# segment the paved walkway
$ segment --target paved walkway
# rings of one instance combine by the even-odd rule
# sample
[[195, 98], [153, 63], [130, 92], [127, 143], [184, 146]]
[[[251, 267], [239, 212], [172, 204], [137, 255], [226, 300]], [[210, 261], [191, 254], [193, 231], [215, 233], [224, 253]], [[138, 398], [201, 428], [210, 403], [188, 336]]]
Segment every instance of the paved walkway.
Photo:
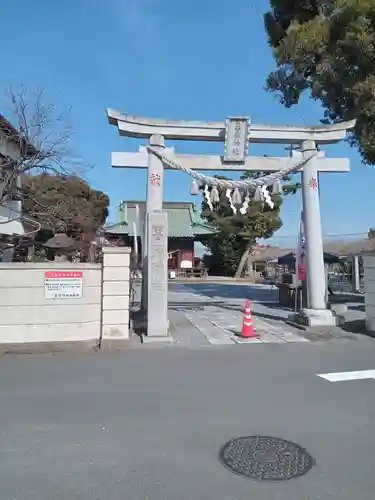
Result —
[[[298, 330], [286, 325], [283, 320], [288, 312], [282, 310], [276, 311], [263, 304], [268, 302], [276, 307], [275, 290], [268, 286], [235, 287], [226, 285], [200, 285], [172, 284], [170, 288], [169, 306], [170, 310], [169, 314], [172, 327], [172, 333], [177, 343], [181, 345], [234, 345], [240, 343], [252, 344], [267, 343], [308, 342], [307, 339], [298, 334]], [[247, 298], [252, 300], [253, 323], [259, 338], [248, 340], [236, 336], [241, 330], [243, 315], [242, 311]], [[262, 304], [255, 301], [262, 299]]]

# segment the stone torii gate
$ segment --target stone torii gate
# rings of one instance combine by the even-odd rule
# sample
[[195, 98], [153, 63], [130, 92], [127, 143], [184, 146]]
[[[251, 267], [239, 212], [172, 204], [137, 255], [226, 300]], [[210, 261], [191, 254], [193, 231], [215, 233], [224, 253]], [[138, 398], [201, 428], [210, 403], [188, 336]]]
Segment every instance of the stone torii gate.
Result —
[[[335, 324], [335, 319], [330, 311], [326, 309], [325, 294], [325, 276], [318, 182], [318, 172], [348, 172], [350, 168], [349, 160], [345, 158], [325, 159], [325, 154], [317, 149], [321, 145], [337, 143], [345, 138], [347, 130], [354, 127], [355, 121], [319, 126], [293, 126], [253, 124], [245, 117], [230, 118], [225, 122], [180, 121], [145, 118], [121, 113], [108, 108], [107, 112], [109, 124], [117, 126], [120, 135], [125, 137], [147, 139], [152, 150], [140, 146], [139, 152], [112, 152], [111, 165], [115, 168], [135, 168], [148, 169], [143, 285], [148, 312], [147, 331], [148, 338], [160, 339], [168, 337], [168, 307], [167, 241], [168, 235], [166, 215], [163, 211], [163, 187], [164, 169], [172, 167], [165, 161], [165, 157], [193, 171], [259, 171], [273, 173], [287, 168], [291, 161], [290, 157], [263, 157], [247, 156], [248, 143], [297, 145], [300, 150], [292, 152], [292, 159], [304, 161], [303, 168], [298, 169], [302, 176], [302, 191], [306, 246], [307, 288], [308, 309], [303, 310], [304, 321], [310, 326]], [[214, 155], [179, 155], [171, 148], [166, 148], [165, 140], [225, 142], [226, 148], [224, 156]], [[241, 137], [233, 136], [235, 128]]]

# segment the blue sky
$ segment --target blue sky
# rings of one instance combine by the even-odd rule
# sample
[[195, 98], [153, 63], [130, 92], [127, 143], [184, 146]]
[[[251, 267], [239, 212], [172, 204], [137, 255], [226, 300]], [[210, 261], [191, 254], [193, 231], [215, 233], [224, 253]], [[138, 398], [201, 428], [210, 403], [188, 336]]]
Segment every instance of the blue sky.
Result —
[[[2, 39], [7, 41], [7, 48], [1, 54], [0, 90], [11, 84], [23, 83], [30, 89], [43, 86], [48, 100], [63, 110], [72, 105], [72, 119], [75, 131], [75, 148], [88, 162], [97, 165], [87, 176], [93, 186], [107, 192], [111, 199], [111, 217], [120, 199], [145, 199], [145, 171], [110, 169], [110, 151], [138, 150], [138, 141], [118, 137], [116, 129], [107, 124], [105, 109], [109, 107], [143, 116], [211, 120], [222, 120], [229, 115], [250, 115], [253, 122], [292, 124], [317, 124], [323, 113], [318, 105], [307, 99], [295, 109], [287, 110], [278, 103], [276, 97], [263, 91], [265, 78], [274, 65], [271, 52], [266, 41], [261, 15], [267, 8], [267, 0], [191, 0], [187, 2], [171, 0], [76, 0], [53, 1], [47, 0], [1, 0]], [[359, 154], [345, 143], [328, 149], [329, 156], [350, 157], [352, 169], [349, 174], [321, 174], [321, 204], [324, 235], [366, 233], [370, 226], [375, 226], [374, 202], [375, 168], [362, 165]], [[273, 239], [273, 244], [294, 245], [299, 225], [301, 198], [299, 194], [286, 199], [282, 212], [284, 226]], [[173, 201], [190, 200], [190, 180], [183, 173], [167, 172], [165, 186], [165, 199]], [[178, 143], [179, 152], [221, 153], [222, 146], [203, 143]], [[249, 154], [287, 154], [281, 147], [251, 146]]]

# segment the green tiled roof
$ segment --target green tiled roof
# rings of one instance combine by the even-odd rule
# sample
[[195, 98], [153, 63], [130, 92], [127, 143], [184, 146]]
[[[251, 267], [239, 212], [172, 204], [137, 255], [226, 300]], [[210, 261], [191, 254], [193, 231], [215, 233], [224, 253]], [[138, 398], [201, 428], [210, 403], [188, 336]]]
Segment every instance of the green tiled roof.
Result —
[[[214, 233], [214, 229], [200, 218], [200, 213], [193, 203], [171, 202], [166, 202], [163, 207], [168, 215], [168, 237], [189, 237], [193, 238], [195, 236]], [[144, 220], [145, 206], [145, 202], [122, 202], [117, 212], [117, 223], [107, 225], [104, 231], [115, 234], [121, 234], [133, 236], [133, 222], [137, 222], [137, 213], [136, 206], [139, 205], [139, 217], [142, 222]], [[138, 232], [142, 229], [138, 227]]]

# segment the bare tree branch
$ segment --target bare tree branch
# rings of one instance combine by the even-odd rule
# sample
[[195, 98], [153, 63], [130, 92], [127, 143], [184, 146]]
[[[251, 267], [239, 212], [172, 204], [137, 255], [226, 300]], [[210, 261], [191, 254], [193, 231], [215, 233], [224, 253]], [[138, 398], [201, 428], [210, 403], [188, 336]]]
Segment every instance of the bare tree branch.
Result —
[[57, 110], [55, 105], [46, 103], [43, 88], [30, 93], [23, 85], [9, 87], [5, 94], [9, 110], [9, 121], [14, 127], [0, 127], [0, 132], [13, 146], [18, 155], [2, 156], [0, 160], [0, 206], [9, 200], [16, 199], [22, 199], [23, 194], [19, 180], [23, 174], [36, 174], [47, 172], [59, 175], [81, 175], [90, 168], [80, 157], [74, 154], [71, 146], [73, 131], [70, 122], [70, 110], [62, 113]]

